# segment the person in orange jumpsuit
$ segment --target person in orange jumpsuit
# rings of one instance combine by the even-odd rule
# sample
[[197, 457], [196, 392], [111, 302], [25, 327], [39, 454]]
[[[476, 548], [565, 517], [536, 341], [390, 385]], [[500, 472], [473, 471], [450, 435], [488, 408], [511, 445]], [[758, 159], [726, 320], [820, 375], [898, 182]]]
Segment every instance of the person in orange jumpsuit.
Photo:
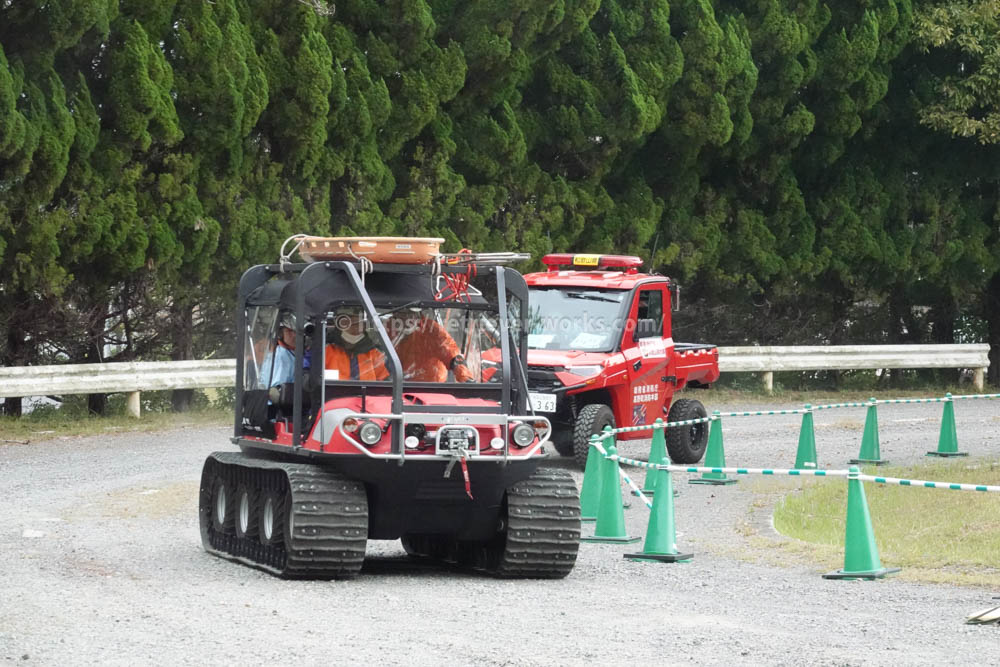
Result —
[[337, 380], [362, 380], [377, 381], [389, 379], [389, 372], [385, 365], [385, 355], [366, 330], [362, 311], [358, 308], [339, 308], [334, 320], [335, 326], [330, 335], [331, 342], [326, 345], [324, 356], [324, 368], [337, 371]]
[[447, 382], [449, 370], [453, 372], [456, 382], [465, 382], [474, 381], [474, 377], [467, 365], [456, 342], [443, 326], [432, 318], [423, 316], [417, 311], [405, 311], [393, 324], [393, 328], [401, 332], [401, 338], [394, 345], [401, 362], [405, 378], [412, 381], [429, 382]]

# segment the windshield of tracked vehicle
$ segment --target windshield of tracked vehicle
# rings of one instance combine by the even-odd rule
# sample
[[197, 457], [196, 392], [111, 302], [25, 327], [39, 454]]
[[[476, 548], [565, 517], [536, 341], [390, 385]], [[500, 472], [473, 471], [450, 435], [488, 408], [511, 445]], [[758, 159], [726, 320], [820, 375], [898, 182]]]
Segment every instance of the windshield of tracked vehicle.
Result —
[[528, 328], [528, 349], [600, 351], [610, 351], [618, 341], [622, 303], [627, 292], [623, 290], [602, 290], [559, 287], [555, 288], [530, 288], [530, 314]]
[[[378, 309], [381, 323], [401, 363], [404, 382], [446, 382], [499, 382], [501, 378], [498, 349], [500, 344], [499, 319], [494, 311], [462, 307], [451, 303], [432, 307], [416, 305], [389, 309]], [[375, 327], [359, 310], [337, 312], [327, 326], [326, 375], [327, 380], [390, 380], [390, 363], [387, 357], [386, 349]]]

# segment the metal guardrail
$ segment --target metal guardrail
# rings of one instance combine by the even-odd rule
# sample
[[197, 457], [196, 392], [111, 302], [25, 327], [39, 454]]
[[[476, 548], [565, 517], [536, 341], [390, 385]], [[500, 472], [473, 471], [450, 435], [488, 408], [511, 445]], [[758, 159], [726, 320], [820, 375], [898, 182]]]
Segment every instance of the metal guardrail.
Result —
[[123, 362], [99, 364], [75, 364], [0, 368], [0, 398], [71, 394], [110, 393], [128, 393], [127, 410], [134, 416], [140, 416], [140, 391], [232, 387], [235, 383], [235, 359], [211, 359], [207, 360], [148, 362]]
[[769, 393], [773, 387], [773, 371], [786, 371], [878, 369], [956, 368], [973, 370], [973, 384], [978, 392], [983, 390], [986, 370], [989, 365], [989, 344], [955, 344], [951, 345], [877, 345], [721, 347], [719, 364], [721, 372], [763, 372], [764, 385]]
[[[129, 362], [0, 368], [0, 398], [68, 394], [111, 393], [129, 393], [129, 413], [139, 415], [139, 391], [232, 387], [235, 382], [235, 359], [209, 360], [152, 362]], [[761, 372], [766, 390], [772, 391], [773, 371], [840, 370], [860, 369], [965, 368], [974, 370], [973, 385], [982, 392], [990, 347], [985, 344], [960, 344], [953, 345], [810, 346], [720, 347], [719, 364], [722, 372]]]

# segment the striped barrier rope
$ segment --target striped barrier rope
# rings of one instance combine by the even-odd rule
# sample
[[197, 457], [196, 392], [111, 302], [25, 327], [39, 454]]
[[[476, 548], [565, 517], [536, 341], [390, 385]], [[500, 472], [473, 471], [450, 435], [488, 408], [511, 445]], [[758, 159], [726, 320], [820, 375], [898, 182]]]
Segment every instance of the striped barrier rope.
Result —
[[[608, 457], [605, 452], [605, 457], [626, 465], [650, 469], [664, 469], [673, 472], [700, 473], [721, 473], [743, 475], [787, 476], [852, 477], [852, 470], [814, 470], [724, 467], [720, 468], [654, 464], [617, 455]], [[1000, 486], [952, 483], [874, 476], [857, 473], [855, 477], [859, 480], [893, 485], [940, 489], [985, 492], [1000, 492]]]
[[961, 395], [952, 397], [953, 400], [974, 399], [989, 399], [1000, 398], [1000, 394], [980, 394], [976, 395]]
[[953, 396], [949, 394], [943, 397], [901, 399], [874, 399], [863, 402], [849, 402], [815, 405], [798, 409], [750, 411], [741, 411], [718, 413], [702, 418], [672, 422], [662, 422], [644, 425], [613, 428], [608, 432], [599, 434], [603, 440], [621, 433], [626, 433], [678, 427], [711, 422], [726, 417], [774, 416], [783, 415], [796, 415], [825, 410], [848, 408], [869, 407], [880, 404], [900, 404], [943, 403], [960, 400], [991, 399], [1000, 398], [1000, 394], [985, 394]]
[[943, 397], [939, 398], [925, 398], [903, 399], [884, 399], [875, 401], [876, 404], [907, 404], [930, 403], [935, 403], [948, 402], [952, 400], [952, 397]]
[[756, 416], [790, 415], [804, 414], [810, 410], [804, 409], [777, 410], [763, 411], [753, 411], [735, 412], [719, 413], [717, 417], [733, 417]]
[[893, 485], [952, 490], [974, 491], [981, 492], [1000, 492], [1000, 486], [992, 485], [982, 485], [936, 482], [885, 477], [880, 477], [861, 474], [857, 478], [863, 481], [867, 481]]
[[672, 422], [663, 422], [644, 425], [615, 428], [611, 430], [611, 435], [620, 433], [635, 432], [647, 430], [653, 430], [711, 422], [719, 417], [713, 415], [708, 417]]
[[873, 404], [869, 401], [865, 402], [848, 402], [813, 406], [813, 410], [819, 411], [820, 410], [855, 407], [868, 407]]
[[756, 474], [776, 476], [807, 476], [830, 477], [838, 476], [845, 477], [850, 473], [846, 470], [828, 470], [745, 468], [713, 467], [692, 467], [670, 464], [666, 465], [660, 464], [654, 464], [625, 457], [618, 455], [609, 457], [604, 455], [623, 464], [650, 469], [662, 469], [674, 472], [701, 473], [720, 473], [749, 475]]

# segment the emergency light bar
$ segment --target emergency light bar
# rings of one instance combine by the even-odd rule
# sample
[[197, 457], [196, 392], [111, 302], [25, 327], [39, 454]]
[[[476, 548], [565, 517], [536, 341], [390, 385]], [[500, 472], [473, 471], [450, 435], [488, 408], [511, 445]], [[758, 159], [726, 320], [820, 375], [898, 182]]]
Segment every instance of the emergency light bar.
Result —
[[541, 261], [547, 266], [549, 271], [556, 271], [560, 267], [570, 266], [579, 268], [602, 269], [625, 269], [631, 272], [636, 272], [643, 263], [642, 259], [635, 256], [558, 253], [545, 255]]

